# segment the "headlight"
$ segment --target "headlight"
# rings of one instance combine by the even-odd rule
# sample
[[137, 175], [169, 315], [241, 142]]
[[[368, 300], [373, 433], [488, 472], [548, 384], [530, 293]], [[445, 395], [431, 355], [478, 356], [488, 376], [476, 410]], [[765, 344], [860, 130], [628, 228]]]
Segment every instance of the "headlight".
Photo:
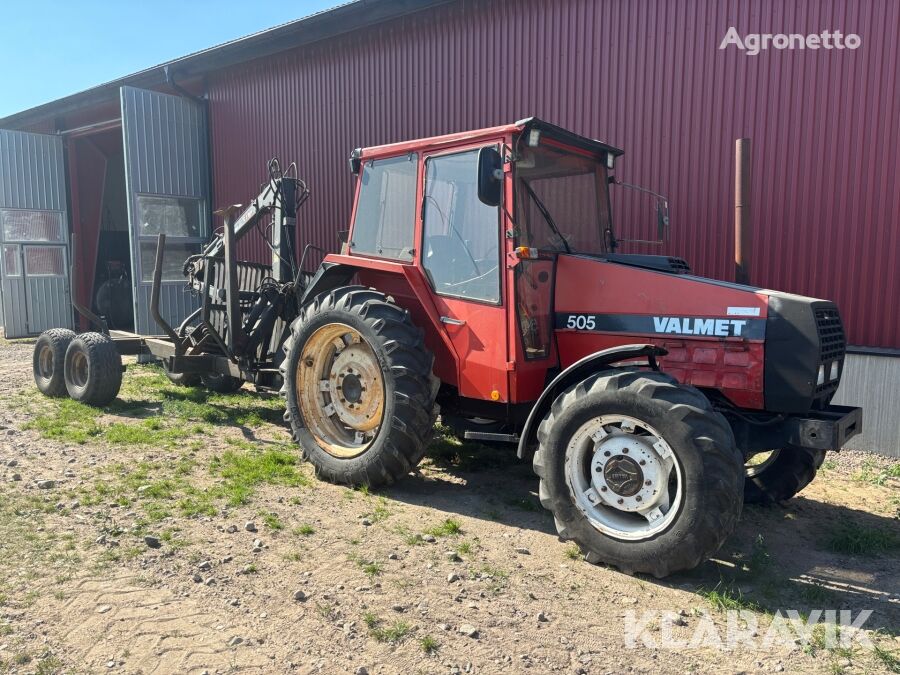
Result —
[[817, 386], [823, 385], [825, 381], [825, 368], [824, 364], [819, 366], [817, 376], [817, 383], [816, 381]]
[[833, 361], [830, 368], [829, 379], [830, 381], [834, 381], [838, 379], [839, 373], [839, 361]]

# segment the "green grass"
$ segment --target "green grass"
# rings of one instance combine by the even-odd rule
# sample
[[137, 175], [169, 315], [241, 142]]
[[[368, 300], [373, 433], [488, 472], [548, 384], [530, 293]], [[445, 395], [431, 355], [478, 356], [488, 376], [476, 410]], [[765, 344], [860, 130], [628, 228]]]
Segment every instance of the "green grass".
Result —
[[262, 518], [264, 525], [268, 528], [272, 530], [280, 530], [284, 529], [284, 524], [279, 518], [277, 514], [271, 512], [262, 514]]
[[312, 525], [308, 524], [302, 524], [292, 530], [293, 534], [300, 536], [309, 536], [314, 534], [315, 530]]
[[875, 644], [873, 651], [876, 660], [880, 662], [888, 672], [895, 673], [900, 673], [900, 657], [897, 652], [887, 650]]
[[160, 367], [153, 365], [130, 365], [126, 371], [118, 398], [104, 409], [93, 408], [68, 399], [49, 399], [30, 393], [23, 397], [25, 405], [36, 415], [25, 427], [35, 429], [45, 438], [80, 444], [93, 440], [100, 440], [119, 445], [178, 447], [208, 433], [212, 425], [228, 425], [257, 427], [267, 421], [279, 422], [282, 403], [276, 399], [265, 399], [244, 391], [231, 394], [219, 394], [200, 388], [183, 388], [171, 384]]
[[578, 560], [582, 559], [583, 555], [580, 547], [574, 544], [570, 544], [572, 545], [567, 546], [564, 552], [566, 557], [572, 560]]
[[403, 641], [412, 631], [412, 626], [405, 621], [399, 620], [387, 626], [383, 626], [381, 619], [371, 612], [366, 612], [363, 616], [363, 620], [369, 631], [369, 635], [379, 642], [385, 642], [394, 644]]
[[719, 611], [736, 610], [741, 610], [760, 611], [759, 605], [755, 602], [745, 597], [739, 589], [735, 589], [720, 582], [712, 590], [702, 589], [698, 590], [698, 595], [705, 599], [713, 608]]
[[825, 546], [828, 550], [836, 553], [853, 555], [868, 556], [891, 552], [900, 548], [900, 538], [895, 533], [885, 529], [879, 529], [862, 526], [848, 521], [842, 521], [831, 528], [828, 532], [824, 541]]
[[873, 459], [864, 461], [860, 470], [853, 474], [853, 480], [870, 484], [881, 486], [885, 485], [889, 479], [900, 479], [900, 462], [895, 462], [886, 467], [880, 467]]
[[439, 648], [440, 644], [433, 636], [429, 635], [424, 635], [419, 641], [420, 646], [423, 651], [428, 654], [436, 652]]
[[435, 526], [426, 530], [426, 534], [429, 534], [435, 537], [440, 537], [453, 536], [462, 533], [462, 529], [461, 524], [456, 519], [448, 518], [438, 525]]

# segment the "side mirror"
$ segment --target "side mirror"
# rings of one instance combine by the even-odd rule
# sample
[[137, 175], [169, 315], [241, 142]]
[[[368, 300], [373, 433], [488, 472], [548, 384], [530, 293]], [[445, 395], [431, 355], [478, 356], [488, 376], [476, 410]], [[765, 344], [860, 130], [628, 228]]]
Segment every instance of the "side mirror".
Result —
[[668, 206], [666, 200], [657, 200], [656, 208], [657, 214], [657, 237], [660, 242], [665, 241], [668, 239], [667, 235], [669, 223]]
[[500, 206], [501, 200], [503, 173], [503, 161], [500, 152], [494, 147], [489, 146], [480, 149], [477, 164], [477, 187], [478, 197], [481, 202], [489, 206]]

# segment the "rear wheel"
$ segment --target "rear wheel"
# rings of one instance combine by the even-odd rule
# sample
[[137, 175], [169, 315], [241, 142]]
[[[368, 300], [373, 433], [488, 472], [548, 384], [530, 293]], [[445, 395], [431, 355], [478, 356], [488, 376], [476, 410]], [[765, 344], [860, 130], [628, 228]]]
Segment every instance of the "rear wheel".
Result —
[[811, 483], [825, 459], [826, 451], [795, 446], [787, 446], [782, 449], [778, 449], [756, 455], [745, 465], [745, 478], [744, 499], [745, 503], [760, 504], [771, 504], [790, 499]]
[[54, 328], [44, 332], [39, 336], [35, 344], [33, 355], [33, 373], [36, 385], [41, 392], [47, 396], [54, 397], [62, 397], [67, 395], [64, 373], [64, 366], [66, 350], [76, 334], [70, 329]]
[[122, 379], [122, 361], [115, 344], [110, 337], [96, 332], [87, 332], [76, 336], [69, 345], [66, 352], [64, 368], [65, 383], [69, 396], [75, 400], [93, 406], [105, 406], [115, 398], [119, 391]]
[[710, 407], [708, 400], [695, 388], [682, 385], [662, 373], [623, 369], [592, 376], [566, 390], [556, 399], [538, 431], [539, 448], [534, 458], [534, 468], [540, 479], [540, 502], [553, 513], [560, 538], [577, 542], [589, 562], [611, 564], [628, 573], [648, 573], [658, 577], [693, 568], [717, 550], [734, 529], [741, 511], [743, 483], [742, 459], [727, 421]]
[[282, 365], [286, 414], [296, 441], [321, 478], [337, 483], [373, 486], [393, 482], [409, 472], [423, 457], [432, 435], [435, 418], [436, 381], [431, 372], [433, 357], [424, 344], [422, 332], [412, 324], [409, 314], [377, 291], [355, 286], [324, 293], [307, 306], [291, 327], [291, 335], [285, 345], [286, 358]]

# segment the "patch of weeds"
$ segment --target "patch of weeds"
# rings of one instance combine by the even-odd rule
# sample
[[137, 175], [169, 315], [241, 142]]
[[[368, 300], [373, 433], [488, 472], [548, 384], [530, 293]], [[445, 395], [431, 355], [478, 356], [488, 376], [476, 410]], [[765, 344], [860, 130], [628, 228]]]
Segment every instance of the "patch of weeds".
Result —
[[871, 460], [864, 461], [860, 470], [853, 474], [853, 480], [879, 486], [883, 486], [889, 479], [896, 478], [900, 478], [900, 462], [896, 462], [886, 467], [881, 467], [875, 462]]
[[301, 536], [309, 536], [314, 534], [315, 530], [312, 525], [308, 524], [301, 524], [293, 529], [292, 532], [294, 535]]
[[371, 578], [373, 578], [378, 575], [382, 573], [383, 569], [383, 564], [377, 561], [369, 561], [361, 564], [361, 568], [363, 572]]
[[437, 423], [434, 438], [429, 447], [426, 456], [431, 463], [438, 467], [474, 472], [495, 468], [508, 467], [516, 461], [516, 454], [502, 447], [484, 445], [480, 443], [459, 439], [450, 428]]
[[299, 562], [303, 560], [303, 556], [301, 552], [297, 551], [293, 551], [285, 555], [285, 559], [291, 562]]
[[369, 629], [372, 629], [379, 624], [380, 620], [372, 611], [368, 611], [363, 614], [363, 621]]
[[896, 652], [885, 649], [877, 645], [874, 645], [873, 654], [878, 661], [885, 667], [888, 672], [895, 673], [900, 673], [900, 655]]
[[719, 611], [734, 610], [739, 610], [762, 611], [758, 604], [744, 597], [742, 591], [725, 585], [723, 582], [719, 582], [712, 590], [701, 589], [696, 592], [703, 598], [715, 609]]
[[422, 650], [427, 654], [431, 654], [435, 652], [440, 648], [440, 644], [432, 635], [426, 635], [419, 639], [419, 644]]
[[456, 552], [461, 555], [467, 555], [472, 553], [475, 545], [471, 542], [465, 541], [459, 543], [455, 548]]
[[509, 572], [498, 567], [488, 564], [484, 564], [478, 572], [471, 572], [469, 576], [488, 582], [488, 588], [496, 594], [502, 590], [507, 586], [509, 579]]
[[829, 471], [833, 470], [837, 467], [837, 463], [833, 460], [825, 460], [820, 468], [822, 470]]
[[564, 552], [566, 557], [572, 560], [581, 560], [583, 556], [582, 552], [579, 546], [572, 544], [567, 546]]
[[358, 492], [364, 496], [369, 496], [370, 494], [370, 489], [368, 485], [361, 485], [354, 488], [354, 490]]
[[892, 551], [900, 547], [900, 538], [892, 532], [886, 529], [876, 529], [858, 525], [848, 521], [843, 521], [834, 526], [828, 533], [824, 543], [827, 549], [835, 553], [854, 555], [876, 555]]
[[834, 599], [834, 593], [817, 581], [812, 583], [802, 583], [797, 585], [798, 591], [800, 596], [806, 604], [813, 607], [832, 606]]
[[243, 568], [243, 574], [253, 574], [258, 573], [258, 569], [255, 563], [250, 563]]
[[765, 542], [764, 537], [760, 534], [758, 534], [753, 544], [751, 553], [745, 565], [743, 566], [743, 570], [753, 576], [758, 576], [769, 568], [771, 564], [771, 557]]
[[376, 618], [375, 623], [371, 625], [367, 622], [367, 626], [369, 626], [369, 635], [379, 642], [385, 642], [394, 644], [403, 641], [412, 631], [411, 625], [404, 621], [399, 620], [387, 626], [381, 626], [380, 621]]
[[387, 507], [387, 501], [384, 497], [380, 497], [378, 503], [370, 513], [364, 515], [374, 523], [380, 522], [386, 520], [391, 515], [390, 511]]
[[284, 524], [274, 512], [262, 513], [262, 521], [266, 527], [272, 530], [280, 530], [284, 529]]
[[53, 675], [61, 671], [63, 667], [62, 661], [54, 655], [49, 654], [40, 658], [36, 665], [35, 674], [38, 675]]
[[317, 603], [316, 608], [317, 613], [326, 620], [335, 621], [339, 615], [335, 605], [330, 603]]
[[441, 537], [457, 535], [463, 532], [461, 525], [457, 520], [451, 518], [447, 518], [442, 523], [427, 530], [426, 533], [436, 537]]
[[12, 663], [16, 665], [26, 665], [30, 663], [32, 659], [31, 655], [26, 652], [20, 652], [15, 654], [13, 658]]

